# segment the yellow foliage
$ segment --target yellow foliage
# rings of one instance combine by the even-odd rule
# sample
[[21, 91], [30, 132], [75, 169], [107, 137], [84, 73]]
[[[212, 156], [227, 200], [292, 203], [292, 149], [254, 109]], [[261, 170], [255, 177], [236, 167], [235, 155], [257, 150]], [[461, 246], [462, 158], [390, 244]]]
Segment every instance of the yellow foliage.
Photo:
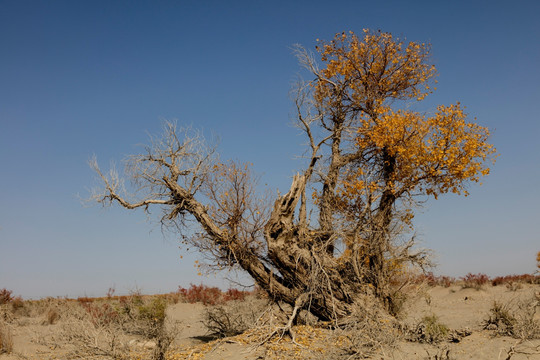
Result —
[[448, 106], [439, 106], [435, 115], [428, 117], [412, 111], [395, 111], [389, 110], [371, 122], [365, 121], [357, 131], [356, 144], [360, 151], [382, 159], [385, 152], [395, 163], [386, 183], [381, 183], [381, 179], [377, 178], [367, 186], [361, 175], [365, 172], [361, 167], [356, 171], [349, 172], [344, 179], [342, 195], [349, 198], [372, 193], [390, 186], [396, 197], [406, 193], [418, 193], [436, 196], [442, 193], [452, 192], [458, 194], [468, 194], [464, 186], [467, 181], [478, 182], [480, 177], [489, 173], [489, 169], [486, 165], [486, 160], [493, 158], [495, 151], [494, 147], [486, 142], [490, 132], [486, 128], [466, 121], [466, 115], [459, 104]]
[[[486, 141], [490, 135], [487, 128], [467, 121], [467, 115], [459, 103], [448, 106], [438, 106], [436, 112], [429, 116], [414, 111], [394, 109], [400, 103], [395, 100], [421, 101], [433, 90], [428, 81], [436, 75], [436, 68], [427, 62], [429, 54], [429, 45], [412, 42], [405, 43], [393, 38], [392, 34], [365, 30], [362, 40], [352, 32], [337, 34], [330, 43], [321, 42], [317, 48], [326, 67], [321, 70], [319, 79], [314, 82], [315, 97], [320, 107], [330, 112], [332, 119], [350, 119], [357, 160], [342, 175], [337, 200], [352, 206], [374, 203], [381, 198], [382, 193], [390, 193], [396, 198], [414, 195], [437, 195], [449, 192], [468, 195], [465, 185], [469, 182], [478, 182], [482, 176], [489, 174], [488, 162], [495, 159], [496, 149]], [[402, 220], [409, 224], [413, 213], [406, 213]]]
[[321, 72], [325, 80], [316, 82], [316, 99], [329, 108], [336, 108], [336, 103], [341, 103], [345, 98], [355, 108], [363, 111], [371, 115], [385, 111], [384, 103], [391, 99], [410, 99], [423, 100], [432, 90], [427, 81], [436, 74], [435, 66], [426, 63], [429, 53], [429, 45], [412, 42], [406, 44], [393, 38], [391, 34], [382, 32], [372, 33], [368, 30], [364, 30], [364, 36], [361, 41], [353, 32], [339, 34], [329, 43], [320, 42], [317, 48], [326, 67]]

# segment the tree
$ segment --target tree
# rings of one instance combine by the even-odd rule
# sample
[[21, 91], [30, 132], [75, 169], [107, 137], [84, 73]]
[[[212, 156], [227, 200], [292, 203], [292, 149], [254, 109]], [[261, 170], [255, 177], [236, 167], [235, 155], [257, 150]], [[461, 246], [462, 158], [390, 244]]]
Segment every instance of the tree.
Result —
[[[433, 114], [428, 115], [410, 110], [410, 103], [421, 101], [432, 91], [431, 80], [436, 74], [435, 67], [429, 63], [429, 46], [412, 42], [406, 44], [390, 34], [365, 30], [362, 39], [351, 32], [339, 34], [330, 42], [320, 42], [316, 49], [324, 66], [320, 68], [312, 54], [299, 46], [295, 52], [312, 79], [298, 84], [295, 99], [298, 125], [308, 139], [307, 165], [305, 169], [294, 177], [289, 191], [271, 202], [265, 197], [256, 197], [256, 182], [248, 165], [232, 162], [220, 162], [213, 147], [206, 145], [200, 135], [189, 129], [177, 130], [174, 124], [167, 123], [162, 139], [154, 139], [144, 154], [128, 158], [126, 169], [138, 198], [129, 200], [124, 194], [121, 179], [113, 169], [108, 175], [102, 173], [95, 159], [90, 164], [103, 180], [104, 188], [94, 193], [93, 198], [104, 205], [116, 202], [128, 209], [158, 207], [163, 209], [162, 225], [179, 230], [186, 242], [208, 256], [210, 263], [219, 267], [236, 267], [245, 271], [273, 299], [291, 304], [294, 308], [292, 319], [300, 309], [306, 309], [322, 320], [340, 320], [350, 314], [357, 295], [371, 293], [380, 299], [391, 313], [395, 311], [394, 293], [390, 280], [409, 263], [426, 265], [425, 253], [413, 250], [414, 236], [409, 239], [414, 206], [420, 200], [449, 192], [467, 195], [466, 185], [489, 173], [488, 162], [495, 159], [495, 150], [487, 141], [490, 132], [485, 128], [469, 122], [461, 105], [439, 106]], [[191, 218], [200, 229], [189, 235], [185, 230]]]

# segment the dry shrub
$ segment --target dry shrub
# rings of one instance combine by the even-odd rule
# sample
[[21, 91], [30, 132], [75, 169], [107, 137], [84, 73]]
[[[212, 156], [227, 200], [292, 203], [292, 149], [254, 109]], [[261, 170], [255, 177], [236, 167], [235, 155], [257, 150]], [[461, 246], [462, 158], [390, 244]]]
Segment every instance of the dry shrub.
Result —
[[520, 339], [540, 339], [540, 321], [536, 316], [537, 308], [540, 307], [540, 303], [535, 297], [513, 303], [512, 302], [504, 304], [495, 301], [489, 313], [488, 317], [483, 324], [485, 329], [491, 330], [495, 330], [498, 335], [509, 336]]
[[238, 335], [255, 326], [258, 320], [266, 308], [266, 301], [257, 299], [251, 296], [242, 300], [233, 300], [223, 304], [211, 306], [206, 308], [204, 314], [203, 324], [206, 328], [209, 334], [216, 337], [226, 337]]
[[529, 299], [518, 302], [513, 313], [516, 322], [513, 329], [514, 337], [521, 339], [540, 339], [540, 319], [535, 316], [538, 308], [540, 307], [540, 303], [534, 298]]
[[514, 328], [516, 321], [515, 317], [511, 313], [508, 304], [502, 304], [499, 302], [495, 301], [491, 309], [488, 317], [483, 324], [485, 329], [491, 330], [491, 329], [495, 330], [500, 335], [504, 335], [513, 336], [514, 332]]
[[52, 325], [56, 323], [60, 317], [60, 316], [57, 310], [55, 309], [50, 309], [47, 313], [47, 318], [46, 320], [47, 324]]
[[25, 301], [24, 312], [25, 316], [34, 317], [38, 317], [48, 313], [52, 308], [63, 308], [63, 304], [68, 301], [64, 299], [57, 299], [50, 297], [42, 299], [38, 300], [29, 300]]
[[28, 317], [42, 317], [42, 325], [55, 325], [60, 319], [65, 310], [71, 306], [76, 306], [77, 304], [71, 300], [60, 298], [49, 298], [33, 301], [29, 300], [25, 301], [24, 311], [18, 312]]
[[424, 316], [416, 325], [413, 329], [408, 331], [407, 339], [410, 341], [414, 341], [422, 343], [437, 343], [446, 340], [448, 337], [450, 332], [449, 328], [445, 325], [441, 323], [436, 315], [433, 314], [428, 316]]
[[430, 303], [431, 298], [428, 292], [428, 288], [437, 285], [436, 281], [438, 281], [440, 277], [435, 277], [432, 273], [428, 273], [419, 275], [413, 272], [409, 272], [402, 275], [399, 280], [392, 280], [396, 283], [390, 287], [390, 296], [391, 300], [389, 310], [390, 314], [398, 319], [402, 319], [407, 315], [404, 311], [407, 303], [423, 298]]
[[112, 297], [102, 300], [89, 300], [85, 298], [67, 306], [62, 315], [61, 339], [75, 347], [71, 354], [85, 358], [91, 356], [104, 356], [116, 359], [124, 359], [128, 353], [130, 336], [137, 335], [154, 343], [152, 359], [163, 360], [168, 347], [174, 339], [177, 332], [172, 326], [167, 327], [166, 318], [166, 310], [167, 304], [166, 300], [159, 297], [143, 297], [139, 294], [133, 294], [115, 301]]
[[82, 308], [84, 308], [89, 316], [91, 322], [96, 326], [103, 326], [119, 321], [119, 315], [116, 309], [115, 309], [108, 303], [99, 303], [101, 304], [84, 302], [80, 304]]
[[14, 312], [16, 312], [21, 311], [24, 307], [24, 301], [21, 296], [16, 296], [18, 297], [14, 297], [11, 301], [11, 305]]
[[121, 323], [118, 318], [110, 319], [112, 321], [105, 321], [97, 316], [97, 312], [76, 304], [72, 306], [66, 306], [63, 313], [63, 320], [60, 335], [61, 339], [75, 347], [71, 355], [83, 357], [96, 356], [107, 356], [116, 359], [120, 359], [126, 354], [127, 348], [127, 339], [123, 331]]
[[172, 304], [176, 304], [181, 300], [182, 296], [179, 292], [173, 292], [166, 294], [162, 295], [162, 296], [168, 303]]
[[252, 293], [247, 291], [243, 291], [236, 289], [229, 289], [223, 293], [218, 287], [210, 287], [202, 284], [200, 285], [190, 284], [190, 288], [186, 289], [179, 286], [177, 293], [183, 297], [185, 301], [191, 303], [200, 302], [206, 305], [212, 305], [222, 304], [229, 301], [239, 300], [243, 300], [244, 298]]
[[4, 322], [0, 320], [0, 354], [6, 353], [8, 354], [12, 352], [13, 350], [13, 340], [11, 332], [9, 327]]
[[468, 273], [467, 275], [461, 278], [462, 282], [462, 287], [465, 288], [473, 288], [477, 290], [479, 290], [490, 281], [489, 277], [485, 274], [480, 273], [476, 274]]
[[176, 322], [168, 322], [166, 316], [166, 311], [169, 303], [166, 297], [160, 296], [144, 299], [138, 294], [134, 294], [129, 300], [122, 303], [121, 318], [127, 318], [122, 322], [124, 331], [128, 333], [140, 335], [147, 339], [154, 341], [155, 345], [152, 357], [153, 360], [164, 360], [166, 351], [174, 340], [179, 331], [179, 324]]
[[368, 357], [377, 351], [383, 348], [393, 347], [401, 337], [399, 326], [395, 318], [391, 317], [379, 302], [371, 296], [364, 295], [355, 303], [351, 316], [344, 325], [334, 330], [329, 337], [329, 345], [323, 355], [321, 355], [323, 359], [338, 359], [342, 358], [351, 359], [359, 359]]

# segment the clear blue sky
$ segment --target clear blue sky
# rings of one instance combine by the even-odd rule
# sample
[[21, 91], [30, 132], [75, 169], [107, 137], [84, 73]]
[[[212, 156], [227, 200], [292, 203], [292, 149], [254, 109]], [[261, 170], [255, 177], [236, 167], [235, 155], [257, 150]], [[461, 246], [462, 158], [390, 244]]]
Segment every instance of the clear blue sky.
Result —
[[196, 254], [181, 257], [174, 237], [163, 238], [159, 226], [147, 222], [144, 214], [115, 208], [83, 207], [79, 199], [96, 183], [86, 161], [95, 153], [103, 167], [140, 149], [136, 146], [147, 141], [147, 133], [158, 133], [163, 119], [174, 119], [219, 135], [221, 156], [251, 162], [271, 188], [287, 191], [292, 174], [303, 165], [295, 156], [301, 154], [303, 139], [291, 125], [292, 106], [287, 94], [299, 69], [290, 47], [297, 42], [312, 50], [316, 39], [330, 39], [337, 32], [367, 28], [380, 29], [409, 40], [432, 43], [432, 58], [439, 71], [439, 90], [426, 101], [428, 107], [460, 101], [477, 121], [493, 130], [492, 140], [501, 155], [483, 186], [472, 186], [469, 197], [445, 196], [427, 203], [415, 220], [421, 242], [437, 254], [437, 272], [460, 277], [468, 272], [484, 272], [490, 275], [533, 272], [535, 268], [535, 253], [540, 250], [539, 222], [540, 182], [540, 39], [540, 1], [189, 1], [0, 1], [0, 288], [5, 287], [24, 297], [102, 295], [113, 285], [121, 294], [139, 286], [145, 293], [168, 292], [192, 282], [224, 285], [220, 276], [198, 277], [193, 265]]

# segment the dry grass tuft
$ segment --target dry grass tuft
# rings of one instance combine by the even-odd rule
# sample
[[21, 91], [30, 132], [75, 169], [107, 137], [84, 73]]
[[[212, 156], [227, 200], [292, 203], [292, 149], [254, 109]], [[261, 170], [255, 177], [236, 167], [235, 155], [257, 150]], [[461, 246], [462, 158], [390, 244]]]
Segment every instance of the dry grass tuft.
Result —
[[0, 354], [6, 353], [8, 354], [12, 352], [13, 350], [13, 338], [9, 327], [2, 321], [0, 321]]
[[380, 350], [394, 347], [402, 336], [398, 322], [394, 317], [389, 316], [382, 306], [372, 297], [366, 295], [358, 300], [353, 309], [353, 313], [345, 325], [332, 331], [327, 335], [328, 339], [323, 346], [324, 350], [321, 352], [320, 359], [359, 359], [368, 357]]
[[540, 301], [534, 297], [528, 299], [513, 303], [502, 304], [495, 301], [490, 311], [488, 317], [484, 322], [484, 329], [493, 330], [499, 335], [508, 336], [524, 340], [531, 339], [540, 339], [540, 319], [536, 316], [537, 311], [540, 307]]

